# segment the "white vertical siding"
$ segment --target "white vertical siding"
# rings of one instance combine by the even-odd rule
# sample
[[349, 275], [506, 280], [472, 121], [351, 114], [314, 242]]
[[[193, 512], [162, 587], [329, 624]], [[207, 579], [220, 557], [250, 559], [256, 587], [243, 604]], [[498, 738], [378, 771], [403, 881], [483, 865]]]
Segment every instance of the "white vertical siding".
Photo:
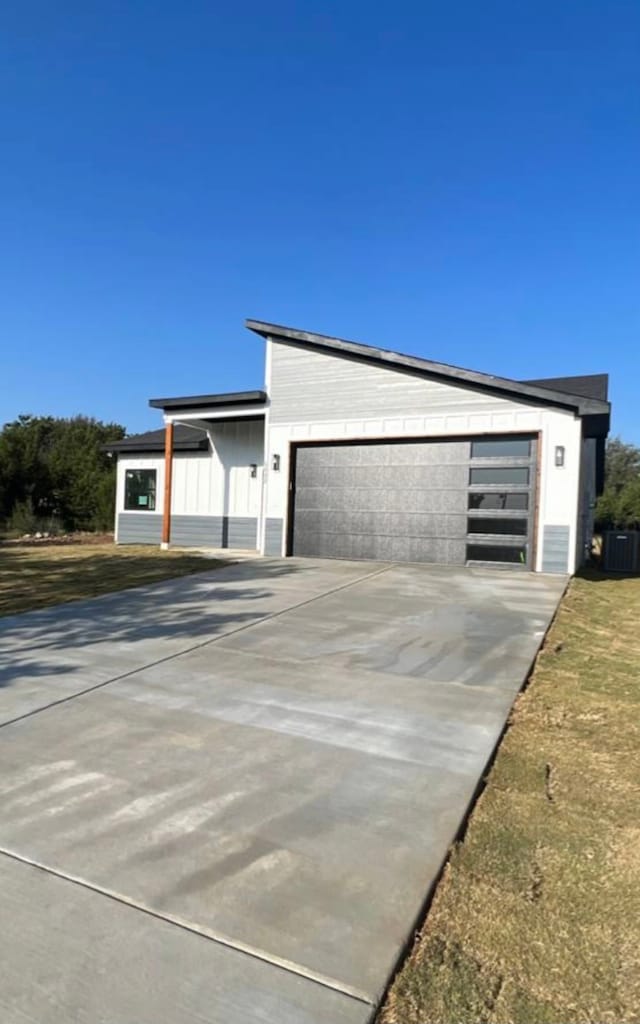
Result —
[[174, 457], [172, 480], [172, 513], [179, 514], [190, 514], [203, 515], [210, 514], [210, 506], [213, 483], [213, 461], [209, 452], [176, 453]]
[[[237, 422], [214, 425], [209, 434], [213, 450], [211, 458], [212, 474], [209, 501], [209, 513], [233, 516], [258, 516], [261, 496], [261, 471], [264, 453], [264, 426], [262, 421]], [[251, 477], [251, 464], [257, 465], [257, 476]]]
[[[178, 452], [174, 454], [172, 484], [172, 515], [223, 515], [241, 517], [257, 517], [260, 505], [261, 473], [264, 452], [263, 425], [261, 421], [222, 423], [212, 427], [210, 433], [212, 450], [208, 452]], [[156, 513], [134, 512], [141, 515], [162, 514], [164, 490], [164, 455], [127, 454], [118, 456], [116, 496], [116, 513], [124, 511], [125, 475], [127, 469], [156, 469]], [[251, 464], [258, 466], [256, 478], [251, 477]]]

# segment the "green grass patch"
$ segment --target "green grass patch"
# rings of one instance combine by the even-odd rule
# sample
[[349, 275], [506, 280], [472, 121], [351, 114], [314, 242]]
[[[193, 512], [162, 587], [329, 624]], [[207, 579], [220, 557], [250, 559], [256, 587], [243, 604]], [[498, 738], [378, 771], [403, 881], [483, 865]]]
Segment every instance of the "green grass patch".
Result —
[[616, 579], [593, 574], [573, 580], [537, 661], [531, 684], [516, 702], [507, 731], [483, 793], [472, 814], [464, 840], [455, 847], [413, 951], [393, 983], [378, 1024], [605, 1024], [633, 1024], [640, 1021], [640, 646], [640, 578]]
[[211, 570], [224, 563], [200, 554], [142, 546], [117, 546], [113, 544], [50, 544], [32, 545], [0, 544], [0, 617], [91, 597], [156, 582], [173, 577]]

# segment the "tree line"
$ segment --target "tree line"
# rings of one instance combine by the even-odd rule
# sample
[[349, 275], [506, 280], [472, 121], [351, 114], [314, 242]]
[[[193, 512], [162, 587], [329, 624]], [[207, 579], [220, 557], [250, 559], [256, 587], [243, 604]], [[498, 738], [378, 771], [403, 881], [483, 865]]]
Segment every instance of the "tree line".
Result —
[[[124, 438], [126, 432], [122, 424], [102, 422], [86, 416], [67, 418], [23, 415], [0, 430], [0, 524], [15, 533], [52, 532], [82, 530], [110, 530], [113, 526], [115, 494], [115, 461], [103, 449], [105, 445]], [[598, 529], [640, 529], [640, 448], [615, 437], [607, 442], [605, 489], [596, 506], [596, 525]]]
[[0, 521], [5, 529], [18, 534], [33, 533], [39, 531], [52, 533], [80, 530], [96, 531], [111, 530], [113, 525], [115, 494], [115, 459], [109, 457], [103, 449], [104, 445], [122, 439], [127, 431], [120, 424], [103, 422], [81, 415], [70, 418], [57, 418], [46, 416], [21, 415], [16, 420], [6, 424], [0, 432]]

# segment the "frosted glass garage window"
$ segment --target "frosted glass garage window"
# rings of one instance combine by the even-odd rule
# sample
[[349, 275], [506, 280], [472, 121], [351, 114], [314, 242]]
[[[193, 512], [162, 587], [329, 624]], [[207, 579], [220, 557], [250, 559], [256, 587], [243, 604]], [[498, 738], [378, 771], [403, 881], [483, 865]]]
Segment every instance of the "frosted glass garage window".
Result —
[[474, 484], [487, 486], [496, 485], [528, 485], [530, 471], [528, 467], [524, 466], [505, 467], [499, 466], [491, 466], [493, 467], [473, 468], [470, 469], [470, 485]]
[[156, 470], [145, 470], [127, 470], [125, 477], [125, 510], [152, 511], [156, 509]]
[[471, 458], [525, 458], [530, 456], [530, 439], [503, 438], [501, 439], [490, 439], [474, 441], [471, 444]]

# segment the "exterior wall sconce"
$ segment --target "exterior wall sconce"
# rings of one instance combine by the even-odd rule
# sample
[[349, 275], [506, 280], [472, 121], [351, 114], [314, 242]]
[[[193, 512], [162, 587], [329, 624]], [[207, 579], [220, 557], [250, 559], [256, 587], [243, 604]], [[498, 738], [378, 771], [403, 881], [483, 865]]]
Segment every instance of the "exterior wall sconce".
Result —
[[280, 454], [274, 454], [272, 460], [272, 467], [274, 471], [279, 472], [280, 470]]
[[565, 464], [565, 446], [555, 446], [555, 467], [563, 467]]
[[251, 464], [250, 467], [250, 477], [252, 478], [256, 478], [257, 476], [257, 464]]

